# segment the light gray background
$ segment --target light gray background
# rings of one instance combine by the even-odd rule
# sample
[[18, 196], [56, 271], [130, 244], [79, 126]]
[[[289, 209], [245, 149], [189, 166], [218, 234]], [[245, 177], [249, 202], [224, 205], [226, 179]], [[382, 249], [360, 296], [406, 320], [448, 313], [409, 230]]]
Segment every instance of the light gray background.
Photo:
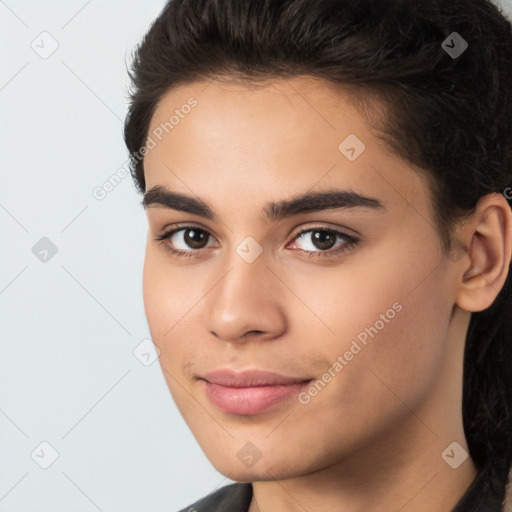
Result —
[[[142, 300], [142, 271], [147, 221], [130, 175], [99, 200], [92, 193], [126, 164], [127, 154], [122, 137], [129, 82], [125, 67], [132, 50], [165, 4], [164, 0], [55, 0], [46, 2], [9, 0], [0, 2], [0, 167], [1, 171], [0, 208], [0, 512], [164, 512], [174, 512], [228, 482], [205, 458], [173, 403], [157, 361], [152, 351]], [[502, 0], [501, 5], [512, 14], [512, 0]], [[49, 243], [48, 238], [58, 251], [45, 253]]]

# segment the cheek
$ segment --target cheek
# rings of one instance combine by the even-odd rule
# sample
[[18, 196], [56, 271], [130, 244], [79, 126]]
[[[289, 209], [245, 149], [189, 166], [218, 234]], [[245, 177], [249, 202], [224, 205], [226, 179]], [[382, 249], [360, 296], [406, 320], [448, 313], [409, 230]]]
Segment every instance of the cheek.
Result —
[[[353, 433], [369, 424], [382, 426], [408, 411], [404, 403], [412, 408], [423, 400], [432, 389], [442, 370], [445, 357], [447, 332], [452, 304], [445, 274], [438, 265], [436, 250], [414, 255], [404, 250], [401, 257], [394, 254], [372, 255], [373, 262], [378, 261], [380, 265], [354, 264], [349, 270], [342, 267], [316, 276], [310, 275], [307, 281], [294, 281], [294, 288], [299, 296], [308, 297], [307, 304], [334, 333], [321, 326], [312, 315], [303, 314], [299, 329], [303, 341], [302, 352], [312, 354], [328, 363], [318, 376], [326, 375], [327, 383], [318, 385], [306, 407], [310, 409], [311, 417], [326, 414], [331, 417], [339, 415], [338, 421], [346, 423], [346, 415], [350, 410]], [[319, 324], [322, 333], [321, 342], [312, 347], [306, 342], [312, 338], [319, 339]], [[325, 374], [330, 366], [332, 378]]]
[[183, 296], [183, 284], [179, 282], [179, 275], [172, 267], [167, 264], [157, 249], [147, 246], [143, 270], [143, 297], [145, 312], [149, 329], [153, 342], [160, 352], [158, 360], [161, 367], [162, 373], [172, 397], [180, 409], [187, 407], [187, 401], [181, 395], [183, 377], [181, 371], [182, 364], [178, 362], [190, 356], [181, 353], [183, 348], [187, 347], [187, 343], [170, 343], [173, 338], [177, 341], [177, 334], [182, 327], [181, 323], [186, 319], [186, 305], [190, 310], [190, 304], [184, 304], [182, 300]]
[[146, 317], [151, 336], [154, 343], [160, 351], [159, 360], [165, 378], [174, 398], [178, 403], [182, 387], [189, 384], [184, 375], [184, 369], [193, 361], [202, 355], [203, 347], [196, 343], [199, 324], [196, 316], [206, 292], [204, 288], [207, 284], [193, 279], [193, 271], [184, 271], [183, 267], [177, 266], [170, 263], [165, 252], [149, 245], [146, 249], [143, 271], [143, 298]]
[[165, 313], [167, 310], [172, 314], [172, 309], [168, 303], [168, 298], [165, 293], [166, 287], [165, 282], [167, 281], [163, 274], [164, 270], [154, 253], [154, 249], [150, 248], [148, 243], [146, 250], [143, 269], [143, 299], [146, 317], [153, 341], [158, 347], [162, 351], [161, 341], [165, 333], [166, 327], [169, 328]]
[[182, 324], [186, 323], [188, 314], [192, 312], [195, 304], [205, 295], [199, 283], [195, 282], [178, 266], [170, 264], [169, 259], [164, 250], [148, 245], [146, 249], [143, 271], [143, 298], [146, 316], [153, 340], [159, 346], [160, 350], [165, 350], [169, 341], [176, 337], [178, 332], [182, 331]]

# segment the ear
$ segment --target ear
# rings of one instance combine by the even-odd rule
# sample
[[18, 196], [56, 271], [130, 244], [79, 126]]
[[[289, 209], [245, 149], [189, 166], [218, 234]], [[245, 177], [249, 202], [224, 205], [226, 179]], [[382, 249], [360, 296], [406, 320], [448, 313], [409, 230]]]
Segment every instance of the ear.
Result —
[[493, 193], [482, 197], [478, 202], [472, 215], [464, 224], [460, 240], [466, 248], [467, 256], [459, 260], [460, 274], [456, 299], [457, 305], [468, 312], [476, 312], [484, 310], [492, 304], [504, 284], [508, 274], [510, 264], [512, 247], [512, 211], [504, 195]]

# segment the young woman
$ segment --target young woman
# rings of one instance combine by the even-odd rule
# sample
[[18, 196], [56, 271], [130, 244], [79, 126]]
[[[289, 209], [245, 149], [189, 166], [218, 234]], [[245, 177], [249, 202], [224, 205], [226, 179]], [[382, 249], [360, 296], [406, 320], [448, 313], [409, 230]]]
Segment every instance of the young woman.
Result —
[[144, 272], [144, 302], [149, 326], [170, 392], [194, 436], [215, 468], [234, 481], [184, 510], [235, 512], [333, 511], [488, 512], [512, 509], [505, 499], [512, 454], [512, 336], [510, 267], [512, 247], [512, 29], [504, 14], [489, 0], [170, 0], [150, 28], [133, 59], [131, 102], [124, 133], [138, 190], [143, 194], [149, 225]]

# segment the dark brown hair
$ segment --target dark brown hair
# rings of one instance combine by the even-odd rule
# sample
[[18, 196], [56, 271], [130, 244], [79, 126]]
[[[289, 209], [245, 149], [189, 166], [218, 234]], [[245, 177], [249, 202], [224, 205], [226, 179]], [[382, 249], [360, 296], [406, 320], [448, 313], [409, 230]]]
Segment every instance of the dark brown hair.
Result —
[[[379, 119], [378, 133], [397, 154], [415, 166], [428, 177], [436, 224], [447, 255], [453, 247], [451, 233], [456, 221], [473, 212], [478, 199], [491, 192], [504, 193], [512, 183], [512, 26], [497, 6], [487, 0], [170, 0], [147, 32], [132, 58], [130, 104], [123, 135], [131, 157], [131, 172], [139, 192], [145, 192], [144, 163], [139, 151], [146, 145], [151, 118], [159, 101], [172, 87], [204, 79], [238, 80], [255, 83], [278, 77], [314, 76], [351, 92], [362, 111], [372, 97], [380, 100], [387, 113]], [[463, 422], [469, 450], [480, 476], [455, 511], [498, 510], [504, 495], [512, 453], [512, 319], [511, 274], [491, 307], [471, 316], [464, 357]], [[454, 58], [441, 46], [456, 31], [468, 44], [466, 51]]]

